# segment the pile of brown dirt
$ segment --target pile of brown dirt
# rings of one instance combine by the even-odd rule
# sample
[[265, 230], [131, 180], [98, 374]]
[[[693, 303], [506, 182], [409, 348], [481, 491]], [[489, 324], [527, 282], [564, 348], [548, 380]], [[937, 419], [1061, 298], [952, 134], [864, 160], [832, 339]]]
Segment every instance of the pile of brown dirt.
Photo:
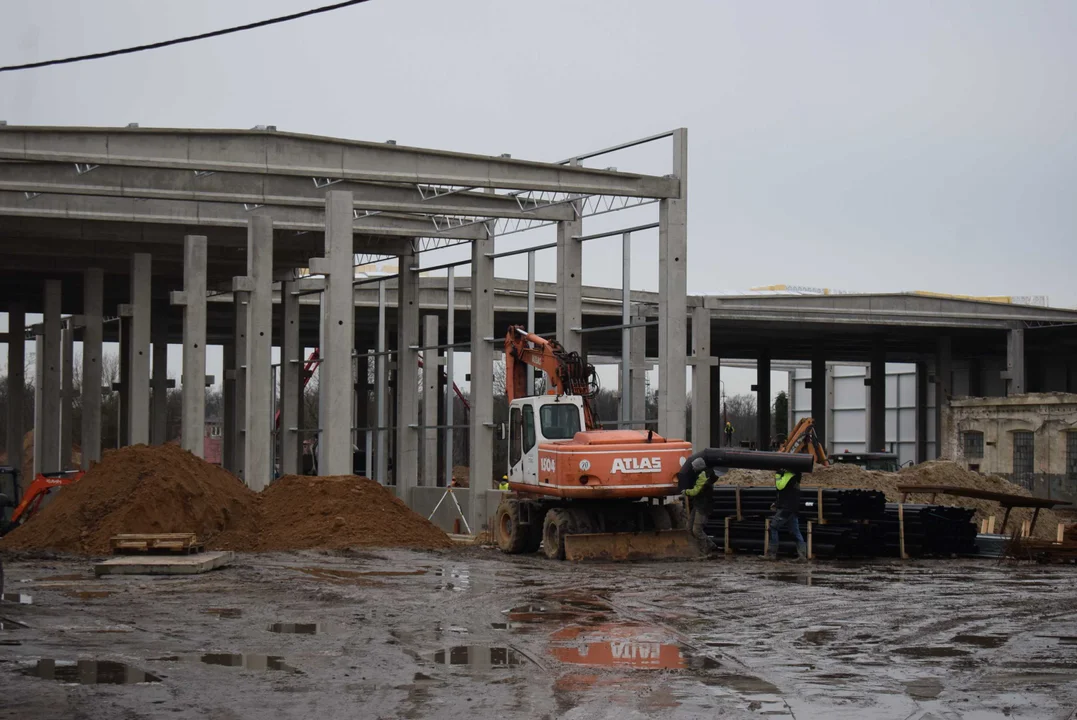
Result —
[[259, 500], [262, 531], [256, 544], [241, 549], [257, 550], [324, 549], [340, 549], [354, 547], [406, 547], [424, 549], [438, 549], [452, 547], [452, 542], [443, 531], [410, 509], [389, 490], [371, 479], [354, 476], [315, 477], [286, 476], [279, 479], [263, 492]]
[[[896, 489], [900, 485], [948, 485], [1031, 497], [1031, 493], [1026, 489], [997, 476], [985, 475], [968, 470], [951, 461], [936, 460], [905, 468], [896, 473], [866, 470], [856, 465], [840, 464], [819, 468], [803, 477], [804, 487], [847, 488], [862, 488], [883, 491], [889, 502], [900, 502], [903, 494]], [[1000, 530], [1005, 511], [995, 501], [938, 494], [935, 503], [976, 509], [975, 523], [994, 515], [996, 533]], [[723, 484], [749, 486], [771, 485], [774, 481], [772, 472], [735, 469], [719, 481]], [[1049, 510], [1040, 510], [1033, 536], [1050, 540], [1056, 537], [1058, 524], [1064, 520], [1056, 513]], [[1007, 533], [1021, 525], [1023, 520], [1031, 520], [1033, 509], [1013, 509], [1007, 522]], [[909, 502], [925, 503], [931, 499], [929, 494], [910, 494]]]
[[221, 547], [216, 541], [223, 534], [242, 537], [257, 531], [256, 495], [231, 474], [174, 445], [155, 446], [137, 445], [108, 452], [80, 481], [63, 489], [42, 512], [0, 540], [0, 548], [12, 550], [48, 549], [83, 554], [102, 554], [110, 552], [109, 539], [119, 533], [195, 532], [206, 544]]

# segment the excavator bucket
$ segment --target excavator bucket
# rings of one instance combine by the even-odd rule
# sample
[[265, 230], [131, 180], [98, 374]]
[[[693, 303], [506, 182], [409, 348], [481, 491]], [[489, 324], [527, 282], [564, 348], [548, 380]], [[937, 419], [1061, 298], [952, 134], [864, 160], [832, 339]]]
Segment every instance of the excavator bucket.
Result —
[[694, 559], [702, 556], [699, 541], [685, 529], [622, 533], [596, 533], [567, 535], [564, 539], [566, 560], [576, 561], [585, 560], [614, 561], [672, 559]]

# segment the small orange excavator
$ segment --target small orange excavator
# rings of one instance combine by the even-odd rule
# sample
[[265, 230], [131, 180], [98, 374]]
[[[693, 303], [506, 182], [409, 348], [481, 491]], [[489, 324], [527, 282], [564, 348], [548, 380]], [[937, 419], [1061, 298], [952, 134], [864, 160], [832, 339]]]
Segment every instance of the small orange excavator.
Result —
[[777, 452], [786, 453], [799, 453], [808, 454], [813, 457], [816, 464], [826, 466], [830, 464], [828, 456], [815, 428], [813, 418], [807, 417], [799, 420]]
[[[556, 559], [614, 559], [698, 557], [699, 544], [686, 529], [682, 504], [664, 503], [666, 497], [679, 494], [677, 473], [693, 449], [689, 441], [668, 439], [648, 430], [601, 430], [592, 404], [597, 388], [595, 369], [576, 353], [567, 351], [555, 340], [548, 340], [512, 325], [505, 338], [507, 400], [510, 406], [508, 488], [495, 514], [494, 529], [499, 548], [506, 553], [536, 552], [541, 546], [548, 557]], [[547, 394], [532, 396], [527, 385], [527, 365], [545, 373]]]
[[[16, 505], [9, 522], [0, 524], [0, 535], [5, 534], [35, 515], [50, 492], [58, 488], [75, 483], [84, 476], [84, 470], [73, 471], [38, 473], [21, 498], [15, 497]], [[11, 474], [17, 492], [18, 485], [17, 480], [18, 472], [12, 468], [4, 467], [0, 469], [0, 474]], [[6, 496], [0, 494], [0, 498], [7, 500]]]

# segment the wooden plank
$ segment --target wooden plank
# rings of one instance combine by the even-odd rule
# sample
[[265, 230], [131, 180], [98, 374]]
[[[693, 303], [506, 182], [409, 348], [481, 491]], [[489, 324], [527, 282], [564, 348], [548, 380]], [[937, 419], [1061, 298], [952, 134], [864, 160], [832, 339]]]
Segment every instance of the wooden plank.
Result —
[[987, 526], [987, 534], [994, 534], [995, 528], [995, 515], [990, 515], [987, 520], [988, 525]]
[[899, 503], [898, 509], [899, 523], [899, 547], [901, 560], [910, 558], [906, 552], [905, 545], [904, 520], [904, 512], [903, 507], [904, 503]]
[[724, 551], [726, 555], [731, 555], [733, 551], [730, 545], [730, 526], [731, 518], [727, 515], [724, 519]]
[[1005, 534], [1005, 531], [1008, 520], [1009, 515], [1012, 508], [1010, 507], [1006, 507], [1000, 531], [1000, 534]]
[[1058, 543], [1064, 542], [1065, 538], [1065, 526], [1063, 523], [1059, 523], [1057, 529], [1057, 535], [1056, 539]]
[[764, 555], [767, 555], [769, 552], [769, 532], [771, 520], [768, 518], [765, 522], [765, 526], [764, 531], [765, 535], [764, 540]]
[[998, 502], [1004, 507], [1052, 508], [1056, 506], [1073, 504], [1071, 502], [1031, 497], [1008, 493], [1002, 493], [958, 486], [938, 485], [898, 485], [897, 490], [905, 495], [912, 493], [925, 493], [940, 494], [991, 500]]
[[817, 492], [817, 519], [820, 524], [824, 524], [823, 511], [823, 489], [818, 487]]
[[813, 545], [812, 534], [814, 522], [808, 520], [807, 527], [808, 532], [807, 543], [807, 556], [809, 560], [814, 559], [813, 550]]
[[234, 560], [234, 553], [230, 551], [220, 551], [180, 556], [117, 556], [93, 565], [95, 576], [110, 575], [176, 575], [199, 574], [231, 564]]
[[735, 491], [736, 513], [736, 517], [738, 521], [743, 520], [741, 504], [741, 490], [740, 486], [736, 486]]

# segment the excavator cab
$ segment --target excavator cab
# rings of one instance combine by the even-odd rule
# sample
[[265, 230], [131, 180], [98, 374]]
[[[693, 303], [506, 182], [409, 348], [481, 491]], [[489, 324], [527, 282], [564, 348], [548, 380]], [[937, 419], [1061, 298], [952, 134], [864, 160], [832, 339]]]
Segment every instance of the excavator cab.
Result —
[[572, 440], [584, 427], [584, 413], [582, 397], [574, 396], [541, 395], [515, 399], [510, 405], [508, 474], [509, 482], [537, 486], [539, 482], [540, 461], [539, 456], [539, 444], [552, 441]]

